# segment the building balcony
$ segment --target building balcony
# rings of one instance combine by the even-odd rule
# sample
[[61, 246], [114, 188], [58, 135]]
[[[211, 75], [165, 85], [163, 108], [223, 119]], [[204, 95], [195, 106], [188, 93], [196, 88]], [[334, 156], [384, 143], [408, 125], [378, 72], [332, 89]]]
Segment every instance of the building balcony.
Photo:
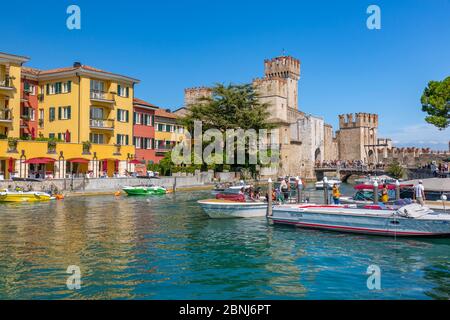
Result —
[[2, 77], [4, 78], [0, 78], [0, 91], [13, 91], [14, 89], [13, 82], [11, 78], [9, 77]]
[[113, 106], [115, 102], [112, 96], [113, 95], [106, 92], [95, 90], [91, 90], [90, 95], [90, 99], [95, 102], [100, 103], [111, 106]]
[[2, 109], [4, 110], [0, 110], [0, 124], [7, 124], [7, 125], [11, 124], [13, 120], [12, 118], [12, 114], [11, 110], [6, 110]]
[[102, 130], [106, 130], [110, 131], [114, 130], [114, 120], [108, 119], [90, 119], [90, 128], [93, 129]]
[[156, 148], [156, 152], [159, 153], [165, 153], [171, 151], [173, 148], [173, 146], [157, 146]]

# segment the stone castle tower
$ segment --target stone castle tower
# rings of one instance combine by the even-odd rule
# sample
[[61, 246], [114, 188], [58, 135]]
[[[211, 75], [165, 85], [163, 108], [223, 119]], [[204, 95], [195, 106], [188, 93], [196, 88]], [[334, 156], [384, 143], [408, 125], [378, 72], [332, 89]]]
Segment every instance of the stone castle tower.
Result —
[[184, 94], [184, 106], [186, 107], [192, 104], [194, 104], [198, 102], [198, 100], [204, 97], [210, 97], [212, 93], [212, 89], [207, 87], [196, 87], [192, 88], [186, 88]]
[[338, 143], [339, 156], [341, 160], [347, 160], [351, 161], [356, 160], [361, 160], [367, 163], [373, 163], [377, 162], [377, 147], [374, 146], [378, 144], [377, 130], [378, 131], [378, 114], [362, 113], [357, 113], [355, 114], [339, 115], [339, 129], [336, 134]]

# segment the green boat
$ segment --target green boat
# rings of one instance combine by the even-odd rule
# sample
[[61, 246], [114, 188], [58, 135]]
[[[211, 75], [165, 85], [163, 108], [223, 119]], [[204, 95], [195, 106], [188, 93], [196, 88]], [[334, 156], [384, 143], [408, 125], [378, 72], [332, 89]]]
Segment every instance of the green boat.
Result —
[[135, 187], [127, 186], [123, 188], [123, 191], [127, 193], [129, 195], [162, 195], [167, 193], [167, 191], [165, 188], [158, 186], [139, 186]]

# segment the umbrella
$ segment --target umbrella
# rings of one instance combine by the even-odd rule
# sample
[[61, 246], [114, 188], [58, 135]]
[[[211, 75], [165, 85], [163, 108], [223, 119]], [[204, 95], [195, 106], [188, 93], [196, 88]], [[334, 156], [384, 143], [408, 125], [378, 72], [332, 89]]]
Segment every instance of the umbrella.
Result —
[[118, 172], [119, 166], [119, 161], [117, 158], [115, 161], [115, 172]]
[[107, 171], [108, 165], [108, 161], [107, 160], [103, 160], [103, 171]]
[[32, 140], [35, 140], [36, 136], [35, 129], [36, 128], [32, 127], [31, 132], [31, 136]]
[[65, 138], [65, 142], [68, 142], [66, 143], [70, 142], [71, 138], [70, 140], [71, 136], [70, 133], [67, 129], [66, 131]]

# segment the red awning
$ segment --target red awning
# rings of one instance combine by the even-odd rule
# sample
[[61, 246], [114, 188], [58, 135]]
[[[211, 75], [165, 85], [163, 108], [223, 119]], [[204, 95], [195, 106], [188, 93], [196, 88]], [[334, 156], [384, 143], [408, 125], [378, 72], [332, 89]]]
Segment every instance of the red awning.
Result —
[[50, 158], [32, 158], [25, 161], [26, 164], [44, 164], [53, 163], [57, 160]]
[[129, 164], [141, 164], [141, 161], [140, 161], [136, 159], [129, 161]]
[[77, 163], [88, 164], [89, 162], [89, 160], [88, 159], [80, 158], [75, 158], [71, 159], [66, 160], [71, 163]]

